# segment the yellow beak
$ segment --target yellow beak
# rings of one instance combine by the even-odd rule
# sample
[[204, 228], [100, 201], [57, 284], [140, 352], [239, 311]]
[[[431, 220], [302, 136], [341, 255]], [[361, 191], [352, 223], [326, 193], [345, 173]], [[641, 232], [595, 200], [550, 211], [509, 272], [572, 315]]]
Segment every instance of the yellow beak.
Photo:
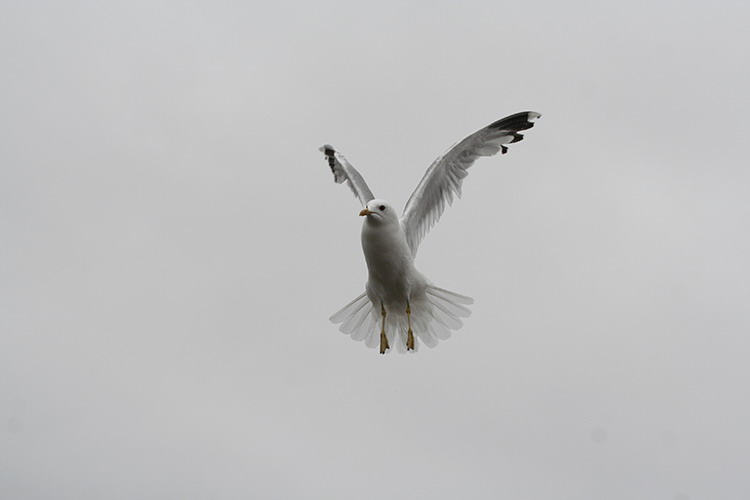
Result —
[[366, 208], [361, 211], [360, 211], [359, 215], [362, 216], [366, 216], [371, 214], [374, 213]]

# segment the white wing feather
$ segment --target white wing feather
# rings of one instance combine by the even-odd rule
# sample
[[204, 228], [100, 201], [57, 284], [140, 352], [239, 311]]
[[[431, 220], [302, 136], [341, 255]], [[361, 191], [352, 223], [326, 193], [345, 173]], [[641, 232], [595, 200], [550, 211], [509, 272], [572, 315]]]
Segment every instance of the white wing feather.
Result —
[[401, 220], [412, 255], [416, 255], [419, 244], [431, 227], [438, 221], [446, 206], [452, 204], [454, 192], [460, 199], [462, 181], [468, 174], [468, 170], [479, 156], [494, 156], [499, 152], [506, 153], [508, 144], [520, 141], [523, 137], [520, 131], [533, 127], [533, 122], [542, 115], [529, 111], [515, 114], [497, 121], [463, 139], [434, 161], [407, 202]]
[[324, 153], [334, 176], [335, 182], [340, 183], [346, 182], [360, 202], [364, 206], [375, 197], [360, 174], [346, 159], [343, 155], [336, 151], [332, 146], [325, 144], [318, 149]]

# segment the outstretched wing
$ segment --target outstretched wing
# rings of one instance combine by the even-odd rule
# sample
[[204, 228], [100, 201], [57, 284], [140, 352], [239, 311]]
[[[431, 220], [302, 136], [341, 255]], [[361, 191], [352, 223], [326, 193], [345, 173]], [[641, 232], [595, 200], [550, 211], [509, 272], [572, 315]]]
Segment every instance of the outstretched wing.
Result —
[[324, 153], [334, 176], [335, 182], [340, 183], [346, 182], [360, 202], [364, 206], [371, 200], [375, 198], [364, 180], [357, 170], [349, 163], [343, 155], [336, 151], [332, 146], [325, 144], [318, 149]]
[[468, 170], [479, 156], [492, 156], [499, 152], [506, 153], [508, 144], [520, 141], [524, 138], [520, 132], [534, 126], [533, 122], [541, 116], [539, 113], [527, 111], [518, 113], [497, 121], [463, 139], [434, 161], [407, 202], [401, 220], [412, 255], [416, 255], [419, 243], [432, 226], [438, 221], [446, 206], [452, 204], [454, 192], [460, 199], [462, 181], [468, 174]]

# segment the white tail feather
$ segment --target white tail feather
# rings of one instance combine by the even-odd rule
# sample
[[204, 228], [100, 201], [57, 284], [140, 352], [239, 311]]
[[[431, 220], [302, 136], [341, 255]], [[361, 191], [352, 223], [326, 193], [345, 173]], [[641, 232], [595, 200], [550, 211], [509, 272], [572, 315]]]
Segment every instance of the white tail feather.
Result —
[[431, 285], [427, 285], [426, 292], [431, 295], [441, 297], [450, 302], [462, 304], [470, 305], [474, 303], [474, 299], [470, 297], [462, 295]]
[[363, 293], [348, 304], [332, 315], [329, 320], [335, 324], [341, 323], [342, 322], [349, 318], [358, 311], [360, 306], [362, 306], [368, 302], [369, 300], [366, 295], [366, 293]]
[[[412, 329], [415, 336], [415, 352], [421, 343], [430, 348], [434, 347], [442, 340], [446, 340], [451, 336], [451, 332], [460, 329], [463, 323], [460, 318], [468, 317], [472, 312], [465, 306], [473, 303], [473, 299], [432, 285], [426, 285], [425, 293], [420, 296], [412, 296], [410, 300]], [[340, 324], [339, 330], [351, 336], [354, 341], [363, 341], [367, 347], [374, 348], [379, 346], [381, 322], [380, 304], [374, 305], [365, 292], [363, 293], [331, 316], [330, 320], [335, 324]], [[406, 345], [408, 325], [405, 309], [385, 306], [387, 311], [385, 329], [391, 350], [395, 348], [399, 352], [406, 352]]]

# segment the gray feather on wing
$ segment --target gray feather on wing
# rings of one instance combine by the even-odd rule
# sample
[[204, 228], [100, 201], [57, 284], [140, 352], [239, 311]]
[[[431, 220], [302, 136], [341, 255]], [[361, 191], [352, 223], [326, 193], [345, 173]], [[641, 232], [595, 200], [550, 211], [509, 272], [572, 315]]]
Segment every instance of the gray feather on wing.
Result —
[[412, 255], [416, 255], [419, 244], [428, 231], [439, 219], [447, 205], [452, 204], [454, 194], [460, 198], [463, 179], [468, 175], [468, 170], [479, 157], [495, 155], [499, 152], [506, 153], [508, 144], [521, 141], [524, 137], [520, 132], [533, 127], [534, 121], [541, 117], [539, 113], [528, 111], [509, 116], [497, 121], [466, 137], [433, 162], [406, 204], [401, 220]]
[[340, 183], [346, 182], [360, 202], [364, 206], [371, 200], [375, 198], [364, 180], [357, 170], [348, 162], [344, 156], [335, 150], [332, 146], [325, 144], [318, 149], [324, 153], [333, 174], [335, 182]]

